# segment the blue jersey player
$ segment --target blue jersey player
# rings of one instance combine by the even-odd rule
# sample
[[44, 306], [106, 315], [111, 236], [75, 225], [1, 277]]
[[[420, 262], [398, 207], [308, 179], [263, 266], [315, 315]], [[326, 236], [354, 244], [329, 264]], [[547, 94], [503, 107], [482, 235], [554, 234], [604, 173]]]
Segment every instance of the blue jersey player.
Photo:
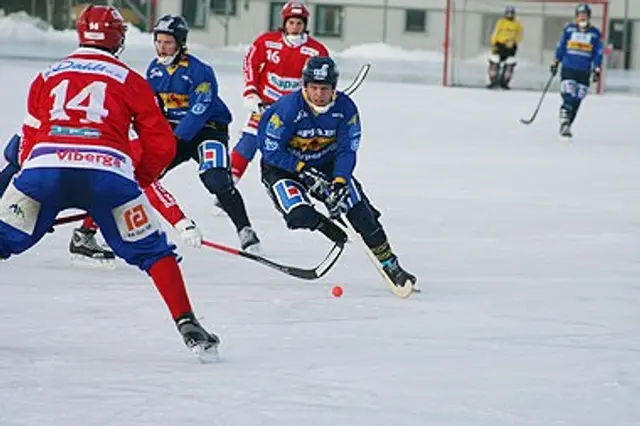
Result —
[[183, 17], [176, 15], [164, 15], [156, 23], [153, 30], [154, 40], [157, 56], [149, 65], [146, 73], [147, 79], [154, 91], [161, 100], [167, 117], [172, 125], [177, 142], [177, 155], [168, 170], [192, 159], [198, 163], [200, 180], [209, 192], [215, 196], [220, 206], [229, 216], [236, 228], [242, 249], [255, 252], [259, 250], [260, 241], [251, 226], [242, 197], [233, 182], [230, 170], [228, 148], [229, 137], [228, 127], [232, 120], [231, 112], [218, 94], [218, 84], [212, 68], [187, 52], [186, 43], [189, 29]]
[[581, 104], [588, 92], [590, 80], [596, 82], [600, 80], [602, 61], [602, 44], [600, 31], [590, 23], [591, 9], [587, 4], [579, 4], [575, 10], [575, 22], [567, 24], [563, 31], [557, 46], [554, 59], [551, 66], [551, 72], [554, 76], [561, 64], [561, 94], [563, 102], [560, 109], [560, 135], [564, 138], [572, 138], [571, 128]]
[[[315, 56], [309, 59], [303, 71], [303, 88], [282, 97], [267, 110], [260, 121], [258, 132], [258, 141], [262, 156], [261, 169], [263, 182], [290, 229], [317, 230], [339, 245], [347, 241], [347, 235], [331, 219], [339, 219], [343, 213], [378, 259], [386, 273], [396, 286], [415, 285], [416, 277], [401, 268], [378, 218], [379, 214], [367, 199], [360, 184], [353, 175], [361, 134], [361, 125], [357, 107], [349, 96], [336, 90], [339, 73], [332, 58]], [[318, 212], [309, 201], [308, 194], [323, 202], [330, 214], [330, 219]]]

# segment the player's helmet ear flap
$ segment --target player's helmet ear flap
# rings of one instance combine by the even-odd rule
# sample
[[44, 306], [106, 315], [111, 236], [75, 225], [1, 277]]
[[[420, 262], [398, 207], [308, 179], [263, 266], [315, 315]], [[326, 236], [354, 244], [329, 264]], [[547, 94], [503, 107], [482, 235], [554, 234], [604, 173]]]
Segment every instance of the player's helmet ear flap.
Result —
[[305, 86], [310, 83], [330, 84], [334, 90], [336, 88], [339, 76], [339, 71], [335, 62], [332, 58], [328, 57], [314, 56], [307, 61], [303, 70], [303, 83]]
[[105, 50], [117, 56], [124, 49], [125, 35], [127, 27], [121, 14], [116, 8], [109, 6], [89, 5], [81, 12], [76, 21], [76, 27], [80, 46], [93, 47]]
[[308, 24], [308, 20], [310, 13], [306, 6], [300, 3], [294, 2], [287, 2], [283, 7], [281, 11], [282, 24], [285, 25], [286, 21], [290, 18], [297, 18], [301, 19], [304, 23], [306, 28]]
[[185, 19], [179, 15], [174, 15], [166, 14], [159, 18], [153, 28], [154, 41], [158, 33], [159, 34], [168, 34], [174, 37], [180, 49], [184, 50], [186, 48], [187, 38], [189, 31], [188, 25]]

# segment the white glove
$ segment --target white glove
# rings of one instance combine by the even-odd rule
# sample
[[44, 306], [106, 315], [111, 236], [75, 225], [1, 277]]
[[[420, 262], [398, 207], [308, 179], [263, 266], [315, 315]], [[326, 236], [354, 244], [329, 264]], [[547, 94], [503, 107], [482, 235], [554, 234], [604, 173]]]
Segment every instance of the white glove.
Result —
[[245, 107], [254, 113], [258, 114], [262, 114], [264, 110], [263, 102], [258, 95], [254, 93], [251, 93], [244, 97], [243, 103]]
[[188, 218], [184, 218], [179, 221], [174, 227], [179, 234], [181, 240], [189, 246], [197, 248], [201, 247], [203, 238], [202, 234], [195, 222]]

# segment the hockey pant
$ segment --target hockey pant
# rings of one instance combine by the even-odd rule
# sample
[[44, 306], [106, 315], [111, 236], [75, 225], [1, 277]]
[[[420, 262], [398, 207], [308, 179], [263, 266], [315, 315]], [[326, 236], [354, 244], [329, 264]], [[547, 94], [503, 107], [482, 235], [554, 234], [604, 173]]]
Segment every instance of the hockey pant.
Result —
[[229, 162], [228, 147], [229, 138], [227, 126], [205, 126], [192, 141], [179, 141], [176, 156], [168, 168], [167, 172], [185, 162], [194, 161], [198, 162], [198, 171], [201, 182], [210, 193], [215, 195], [223, 209], [235, 225], [237, 231], [250, 225], [243, 200], [232, 179]]
[[[261, 165], [262, 181], [277, 209], [283, 216], [288, 228], [293, 229], [301, 229], [316, 230], [322, 219], [322, 215], [314, 208], [309, 195], [307, 189], [297, 175], [267, 164], [263, 160]], [[354, 177], [349, 183], [349, 193], [347, 218], [369, 247], [373, 248], [381, 246], [387, 243], [387, 239], [384, 229], [378, 219], [379, 213], [371, 204], [364, 193], [362, 186]]]
[[145, 271], [165, 256], [174, 256], [175, 246], [169, 245], [164, 233], [160, 231], [148, 201], [135, 181], [119, 174], [103, 170], [79, 168], [27, 168], [14, 178], [0, 201], [0, 258], [7, 258], [11, 255], [22, 253], [37, 243], [53, 225], [56, 217], [60, 211], [70, 208], [86, 210], [100, 227], [105, 240], [117, 256]]
[[578, 70], [562, 67], [561, 74], [561, 82], [560, 91], [562, 99], [562, 104], [560, 110], [560, 121], [572, 124], [576, 117], [581, 104], [588, 94], [590, 79], [590, 72]]

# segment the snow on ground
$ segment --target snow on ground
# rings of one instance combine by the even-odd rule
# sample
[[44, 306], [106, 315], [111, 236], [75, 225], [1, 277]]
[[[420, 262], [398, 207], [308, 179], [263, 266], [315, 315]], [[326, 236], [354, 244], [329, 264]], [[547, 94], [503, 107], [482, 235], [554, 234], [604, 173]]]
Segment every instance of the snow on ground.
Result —
[[[588, 98], [576, 123], [574, 143], [556, 140], [558, 96], [551, 94], [535, 124], [527, 127], [517, 121], [533, 109], [539, 94], [523, 92], [494, 92], [366, 81], [356, 95], [365, 129], [357, 173], [382, 216], [392, 243], [406, 268], [418, 275], [424, 292], [407, 300], [397, 299], [386, 289], [357, 245], [351, 244], [332, 273], [317, 282], [302, 282], [223, 253], [179, 247], [185, 258], [182, 265], [198, 316], [223, 338], [220, 364], [202, 366], [189, 355], [147, 276], [120, 263], [114, 271], [71, 268], [66, 252], [71, 226], [61, 227], [29, 252], [0, 265], [0, 426], [157, 426], [195, 423], [219, 426], [293, 425], [416, 425], [537, 426], [541, 425], [622, 426], [640, 425], [640, 284], [640, 204], [637, 200], [640, 156], [634, 124], [639, 112], [636, 98], [615, 96]], [[239, 185], [269, 255], [301, 266], [313, 264], [328, 247], [322, 236], [287, 230], [259, 183], [257, 163]], [[165, 182], [211, 240], [236, 244], [229, 219], [212, 215], [211, 199], [200, 185], [193, 165], [181, 166]], [[0, 66], [4, 105], [0, 136], [5, 140], [21, 123], [27, 86], [42, 64], [3, 61]], [[220, 72], [221, 93], [235, 113], [234, 139], [247, 116], [241, 105], [241, 76]], [[328, 289], [337, 282], [346, 290], [341, 299], [332, 298]]]

